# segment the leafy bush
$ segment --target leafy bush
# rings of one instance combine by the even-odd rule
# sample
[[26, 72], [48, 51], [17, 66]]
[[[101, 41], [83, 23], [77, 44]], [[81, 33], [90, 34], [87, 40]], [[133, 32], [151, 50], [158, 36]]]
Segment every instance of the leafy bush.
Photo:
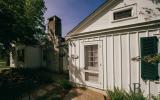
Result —
[[73, 87], [71, 83], [68, 81], [64, 79], [60, 79], [62, 80], [58, 80], [57, 82], [60, 87], [64, 90], [68, 90], [72, 88]]
[[110, 100], [146, 100], [146, 96], [145, 98], [142, 92], [138, 93], [136, 93], [131, 90], [129, 93], [124, 90], [118, 88], [114, 88], [114, 91], [108, 90], [107, 91], [108, 97], [109, 95]]
[[125, 100], [126, 95], [125, 97], [125, 91], [123, 90], [118, 89], [120, 88], [114, 88], [114, 91], [108, 90], [107, 91], [108, 97], [109, 95], [110, 100]]
[[45, 83], [49, 83], [53, 82], [53, 80], [50, 74], [49, 73], [44, 71], [43, 69], [39, 68], [40, 69], [36, 68], [38, 69], [28, 68], [14, 68], [13, 70], [12, 68], [12, 73], [18, 74], [25, 77], [26, 78], [33, 80], [36, 82], [41, 84]]
[[160, 96], [152, 96], [152, 99], [155, 100], [160, 100]]
[[126, 98], [127, 96], [126, 100], [147, 100], [146, 96], [145, 98], [142, 92], [138, 93], [136, 93], [132, 91], [130, 93], [126, 93]]

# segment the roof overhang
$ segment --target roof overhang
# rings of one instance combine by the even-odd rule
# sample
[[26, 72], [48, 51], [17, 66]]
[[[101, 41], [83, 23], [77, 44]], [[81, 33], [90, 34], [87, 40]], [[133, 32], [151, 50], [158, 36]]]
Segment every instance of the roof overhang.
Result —
[[71, 39], [76, 38], [86, 37], [89, 36], [87, 37], [92, 36], [97, 36], [97, 34], [100, 35], [112, 35], [123, 34], [127, 32], [134, 32], [138, 30], [143, 31], [150, 29], [159, 28], [160, 28], [160, 20], [153, 20], [155, 21], [144, 22], [135, 24], [129, 25], [118, 27], [111, 28], [100, 30], [93, 31], [77, 34], [73, 34], [69, 36], [66, 36], [66, 40], [68, 38], [73, 38]]

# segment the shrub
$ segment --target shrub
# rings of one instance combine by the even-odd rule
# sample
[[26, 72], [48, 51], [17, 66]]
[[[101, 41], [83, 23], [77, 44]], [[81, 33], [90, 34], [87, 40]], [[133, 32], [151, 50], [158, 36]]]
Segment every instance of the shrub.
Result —
[[146, 96], [145, 98], [142, 92], [138, 93], [136, 93], [132, 91], [130, 93], [126, 93], [126, 100], [147, 100]]
[[146, 100], [146, 96], [145, 98], [142, 92], [138, 93], [136, 93], [131, 90], [129, 93], [124, 90], [118, 88], [114, 88], [114, 90], [113, 91], [109, 90], [107, 90], [107, 94], [108, 94], [110, 100]]
[[152, 99], [155, 100], [160, 100], [160, 96], [152, 96]]
[[108, 97], [109, 95], [110, 100], [125, 100], [125, 93], [124, 92], [126, 91], [122, 90], [118, 89], [120, 88], [114, 88], [114, 91], [108, 90], [107, 91]]
[[58, 82], [57, 82], [60, 87], [64, 90], [68, 90], [72, 88], [73, 87], [71, 83], [68, 81], [64, 79], [60, 79], [62, 80], [58, 80]]

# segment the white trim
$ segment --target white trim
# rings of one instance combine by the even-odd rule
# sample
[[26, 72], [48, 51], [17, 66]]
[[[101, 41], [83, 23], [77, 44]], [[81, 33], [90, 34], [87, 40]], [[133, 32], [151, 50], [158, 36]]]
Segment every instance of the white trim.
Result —
[[[126, 20], [138, 18], [137, 13], [137, 4], [136, 3], [131, 5], [126, 5], [123, 7], [118, 8], [111, 10], [112, 14], [111, 12], [112, 17], [111, 21], [112, 20], [111, 22], [113, 23], [121, 21], [125, 21]], [[114, 20], [114, 13], [115, 13], [123, 11], [128, 10], [131, 9], [131, 17], [122, 18], [120, 19]]]
[[[160, 30], [160, 28], [156, 28], [154, 29], [150, 29], [144, 30], [145, 29], [141, 30], [134, 31], [130, 30], [129, 32], [122, 32], [120, 33], [116, 32], [113, 34], [114, 33], [109, 34], [101, 33], [100, 35], [96, 36], [93, 35], [89, 37], [95, 38], [102, 37], [114, 36], [121, 35], [129, 34], [127, 33], [131, 34], [139, 32], [139, 33], [144, 32], [146, 32], [148, 30], [148, 31], [155, 30]], [[78, 36], [80, 37], [73, 37], [72, 41], [73, 40], [78, 40], [77, 39], [77, 38], [81, 40], [83, 40], [87, 38], [88, 38], [88, 36], [82, 37]], [[94, 40], [97, 41], [102, 41], [100, 40]], [[93, 41], [89, 41], [87, 42], [91, 42]], [[76, 39], [75, 39], [75, 38], [76, 38]]]
[[[94, 32], [89, 32], [79, 33], [75, 35], [69, 36], [71, 38], [77, 38], [78, 36], [78, 38], [86, 36], [95, 35], [100, 34], [98, 35], [103, 34], [110, 35], [114, 34], [112, 33], [115, 32], [114, 35], [116, 34], [120, 34], [119, 33], [118, 31], [125, 30], [123, 31], [130, 29], [130, 32], [138, 32], [136, 31], [132, 31], [132, 29], [140, 28], [144, 27], [148, 27], [149, 31], [151, 29], [150, 26], [154, 26], [157, 25], [157, 27], [160, 23], [160, 19], [159, 21], [158, 19], [156, 23], [146, 24], [148, 23], [144, 24], [143, 22], [144, 25], [139, 25], [142, 24], [142, 23], [141, 23], [131, 26], [124, 27], [126, 26], [120, 27], [116, 27], [108, 29], [93, 31]], [[144, 29], [142, 30], [137, 30], [140, 31], [146, 31]], [[127, 32], [121, 32], [121, 34], [125, 33]], [[157, 29], [159, 28], [154, 28]], [[66, 38], [68, 38], [67, 36]]]
[[[85, 41], [81, 42], [81, 46], [82, 50], [81, 48], [82, 51], [80, 51], [83, 56], [84, 54], [84, 56], [81, 57], [86, 57], [85, 56], [84, 53], [85, 53], [84, 50], [85, 45], [98, 45], [98, 59], [99, 63], [98, 64], [99, 70], [95, 71], [85, 70], [85, 61], [84, 61], [86, 59], [83, 58], [80, 59], [82, 60], [83, 59], [83, 61], [80, 62], [84, 63], [82, 64], [83, 68], [82, 70], [81, 70], [83, 74], [82, 76], [84, 76], [82, 78], [85, 83], [85, 85], [94, 87], [98, 88], [103, 89], [103, 83], [104, 85], [103, 80], [103, 71], [102, 56], [102, 41], [92, 40], [94, 41]], [[85, 73], [87, 72], [92, 73], [96, 73], [94, 74], [98, 73], [98, 78], [99, 82], [97, 83], [85, 81]]]
[[132, 17], [123, 18], [115, 20], [110, 21], [113, 23], [124, 21], [132, 19], [135, 19], [139, 17], [135, 16], [130, 16]]

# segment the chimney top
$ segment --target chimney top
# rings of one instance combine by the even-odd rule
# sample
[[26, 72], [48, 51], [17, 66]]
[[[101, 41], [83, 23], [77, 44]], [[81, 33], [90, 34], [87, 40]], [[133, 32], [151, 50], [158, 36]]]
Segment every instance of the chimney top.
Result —
[[53, 16], [48, 18], [48, 20], [53, 20], [54, 18], [59, 19], [61, 19], [55, 15]]

